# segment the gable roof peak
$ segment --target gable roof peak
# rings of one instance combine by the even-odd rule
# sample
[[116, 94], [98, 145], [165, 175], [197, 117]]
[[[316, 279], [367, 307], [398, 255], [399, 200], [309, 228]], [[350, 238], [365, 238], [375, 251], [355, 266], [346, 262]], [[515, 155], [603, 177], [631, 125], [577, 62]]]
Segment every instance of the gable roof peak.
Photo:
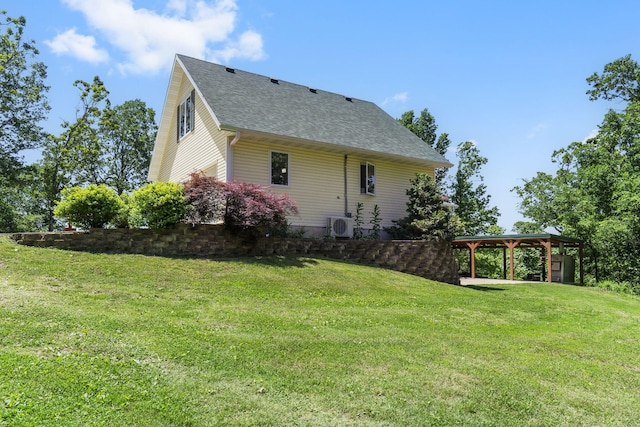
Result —
[[219, 122], [220, 127], [231, 130], [245, 130], [344, 147], [362, 151], [367, 151], [430, 164], [434, 167], [446, 167], [453, 166], [443, 156], [372, 102], [317, 89], [178, 54], [175, 58]]

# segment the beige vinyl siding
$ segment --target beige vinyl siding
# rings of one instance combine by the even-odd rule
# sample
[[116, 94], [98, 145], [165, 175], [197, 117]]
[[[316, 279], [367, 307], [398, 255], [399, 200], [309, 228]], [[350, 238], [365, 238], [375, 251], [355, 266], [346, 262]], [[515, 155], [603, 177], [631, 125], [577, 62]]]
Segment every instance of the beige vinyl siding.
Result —
[[279, 194], [286, 193], [296, 202], [299, 212], [297, 216], [290, 218], [291, 224], [312, 227], [325, 226], [327, 217], [332, 216], [344, 216], [343, 156], [338, 154], [307, 150], [299, 148], [241, 140], [234, 147], [234, 179], [239, 181], [250, 182], [266, 186], [269, 185], [269, 179], [270, 151], [277, 151], [289, 154], [289, 186], [270, 186], [271, 191]]
[[[176, 112], [177, 105], [173, 105], [173, 119], [168, 135], [168, 139], [160, 171], [159, 180], [166, 181], [181, 182], [188, 178], [190, 173], [200, 171], [210, 172], [215, 171], [216, 179], [225, 180], [226, 176], [226, 155], [227, 133], [220, 131], [201, 98], [196, 93], [195, 106], [195, 128], [176, 142], [177, 125]], [[193, 88], [187, 79], [182, 80], [177, 103], [183, 102], [190, 94]]]
[[[234, 146], [234, 179], [269, 186], [270, 151], [289, 153], [289, 187], [271, 186], [271, 190], [277, 193], [285, 193], [295, 200], [299, 210], [299, 215], [290, 219], [292, 224], [310, 227], [324, 227], [328, 216], [344, 216], [345, 207], [344, 194], [344, 155], [281, 145], [241, 140]], [[364, 228], [370, 228], [371, 213], [376, 203], [381, 209], [382, 227], [392, 225], [392, 220], [406, 216], [406, 190], [410, 185], [410, 181], [419, 172], [426, 172], [433, 175], [433, 169], [426, 170], [413, 166], [378, 160], [348, 156], [347, 169], [348, 211], [355, 216], [357, 202], [362, 202], [364, 206], [363, 212]], [[360, 194], [360, 164], [367, 161], [374, 163], [376, 170], [376, 196]]]
[[[355, 217], [357, 203], [361, 202], [363, 206], [362, 215], [365, 229], [371, 228], [372, 213], [375, 205], [377, 204], [381, 212], [380, 216], [382, 228], [393, 225], [392, 220], [396, 220], [406, 216], [408, 198], [405, 191], [411, 186], [410, 180], [415, 178], [416, 173], [427, 173], [433, 176], [434, 172], [433, 168], [425, 169], [419, 167], [362, 157], [350, 157], [349, 162], [349, 200], [350, 210]], [[360, 165], [367, 162], [375, 165], [376, 184], [375, 195], [360, 194]]]

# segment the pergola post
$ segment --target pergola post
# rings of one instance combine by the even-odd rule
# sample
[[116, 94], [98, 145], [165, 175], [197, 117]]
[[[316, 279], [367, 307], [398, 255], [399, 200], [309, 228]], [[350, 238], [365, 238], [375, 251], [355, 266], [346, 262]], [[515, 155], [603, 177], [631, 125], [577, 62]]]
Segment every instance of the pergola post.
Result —
[[506, 270], [507, 269], [506, 264], [507, 261], [506, 248], [503, 248], [502, 253], [503, 251], [503, 279], [507, 280], [506, 279], [507, 275]]
[[475, 259], [475, 250], [478, 246], [480, 242], [468, 242], [467, 245], [470, 249], [470, 270], [471, 278], [475, 278], [476, 276]]
[[579, 250], [580, 269], [580, 273], [579, 271], [580, 277], [580, 285], [584, 286], [584, 276], [583, 249], [583, 244], [581, 243], [580, 242], [578, 252]]
[[551, 241], [541, 241], [542, 245], [546, 248], [546, 253], [547, 257], [546, 261], [547, 267], [547, 279], [548, 283], [552, 283], [552, 248]]
[[519, 241], [515, 241], [513, 240], [511, 241], [504, 241], [505, 245], [509, 248], [510, 260], [509, 266], [510, 268], [510, 280], [514, 280], [514, 275], [515, 271], [514, 266], [514, 248], [515, 248], [519, 245]]

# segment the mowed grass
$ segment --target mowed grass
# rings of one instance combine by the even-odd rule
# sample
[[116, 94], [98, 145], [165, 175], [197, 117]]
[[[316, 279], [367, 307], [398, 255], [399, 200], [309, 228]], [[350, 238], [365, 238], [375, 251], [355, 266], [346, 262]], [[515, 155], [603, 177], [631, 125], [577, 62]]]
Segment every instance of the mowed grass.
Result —
[[105, 255], [23, 247], [0, 237], [0, 425], [17, 426], [424, 426], [640, 426], [640, 298], [561, 284], [493, 285], [470, 288], [447, 285], [391, 271], [313, 258], [258, 258], [231, 260], [196, 260], [127, 255]]

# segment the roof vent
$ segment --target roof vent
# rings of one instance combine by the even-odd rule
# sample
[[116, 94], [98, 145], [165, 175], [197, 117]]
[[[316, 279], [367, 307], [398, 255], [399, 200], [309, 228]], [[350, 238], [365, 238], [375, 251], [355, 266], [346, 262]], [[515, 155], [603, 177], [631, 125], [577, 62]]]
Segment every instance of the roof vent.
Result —
[[274, 78], [270, 78], [270, 81], [275, 84], [279, 84], [279, 80]]
[[309, 88], [309, 91], [312, 93], [317, 94], [317, 89], [311, 88]]
[[353, 102], [353, 99], [350, 97], [345, 97], [345, 100], [349, 102]]
[[226, 71], [230, 73], [235, 73], [235, 69], [234, 68], [226, 67], [225, 66]]

